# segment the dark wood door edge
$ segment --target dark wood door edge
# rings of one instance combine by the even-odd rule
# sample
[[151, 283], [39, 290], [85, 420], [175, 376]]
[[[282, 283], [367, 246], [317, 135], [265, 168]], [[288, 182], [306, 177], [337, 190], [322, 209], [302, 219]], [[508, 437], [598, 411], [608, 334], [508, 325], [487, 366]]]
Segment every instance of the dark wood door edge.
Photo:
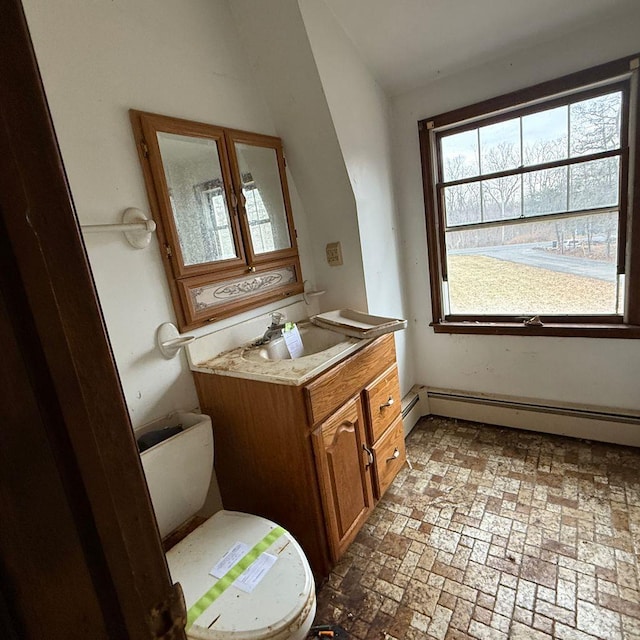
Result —
[[[128, 638], [149, 638], [149, 611], [172, 595], [170, 580], [121, 389], [84, 248], [26, 22], [19, 0], [6, 0], [0, 25], [0, 213], [16, 264], [16, 280], [24, 291], [26, 311], [39, 341], [47, 376], [59, 407], [61, 422], [45, 421], [62, 478], [76, 477], [88, 502], [92, 523], [76, 522], [81, 535], [96, 545], [94, 554], [84, 551], [87, 562], [98, 569], [100, 564], [112, 583]], [[77, 489], [66, 494], [69, 503], [82, 512]]]

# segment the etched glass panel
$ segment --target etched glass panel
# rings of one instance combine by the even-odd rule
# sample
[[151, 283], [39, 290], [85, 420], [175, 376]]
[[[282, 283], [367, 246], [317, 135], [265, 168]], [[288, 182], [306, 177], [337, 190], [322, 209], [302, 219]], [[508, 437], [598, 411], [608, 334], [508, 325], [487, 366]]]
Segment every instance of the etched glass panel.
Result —
[[218, 306], [256, 296], [287, 285], [296, 283], [296, 270], [293, 265], [289, 265], [263, 273], [250, 275], [188, 289], [196, 312], [201, 312]]

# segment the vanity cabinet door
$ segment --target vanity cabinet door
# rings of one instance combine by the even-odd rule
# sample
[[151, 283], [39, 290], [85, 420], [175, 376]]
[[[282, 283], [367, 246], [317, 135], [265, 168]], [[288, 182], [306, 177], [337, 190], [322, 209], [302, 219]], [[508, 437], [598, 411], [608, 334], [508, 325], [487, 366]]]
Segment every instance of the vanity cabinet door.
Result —
[[366, 447], [366, 442], [362, 404], [359, 396], [349, 401], [345, 405], [317, 427], [312, 434], [313, 445], [325, 516], [332, 560], [337, 561], [355, 536], [373, 509], [374, 504], [371, 479], [373, 456]]

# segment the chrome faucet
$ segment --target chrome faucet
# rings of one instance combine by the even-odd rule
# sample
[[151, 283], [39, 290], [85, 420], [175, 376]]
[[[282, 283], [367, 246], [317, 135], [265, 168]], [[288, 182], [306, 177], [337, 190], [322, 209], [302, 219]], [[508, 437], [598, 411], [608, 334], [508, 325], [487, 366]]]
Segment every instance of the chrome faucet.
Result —
[[264, 344], [270, 342], [274, 337], [278, 337], [280, 336], [285, 325], [282, 321], [284, 318], [284, 314], [277, 312], [271, 313], [271, 324], [266, 330], [261, 340], [260, 339], [260, 344]]

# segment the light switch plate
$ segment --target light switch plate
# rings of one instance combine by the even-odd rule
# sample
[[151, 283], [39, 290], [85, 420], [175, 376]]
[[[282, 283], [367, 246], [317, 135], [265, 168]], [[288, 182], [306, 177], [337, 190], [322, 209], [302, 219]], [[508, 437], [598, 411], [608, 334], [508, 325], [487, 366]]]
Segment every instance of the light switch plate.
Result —
[[332, 243], [328, 243], [326, 246], [326, 253], [327, 261], [330, 266], [339, 266], [343, 264], [341, 246], [340, 242], [336, 242]]

